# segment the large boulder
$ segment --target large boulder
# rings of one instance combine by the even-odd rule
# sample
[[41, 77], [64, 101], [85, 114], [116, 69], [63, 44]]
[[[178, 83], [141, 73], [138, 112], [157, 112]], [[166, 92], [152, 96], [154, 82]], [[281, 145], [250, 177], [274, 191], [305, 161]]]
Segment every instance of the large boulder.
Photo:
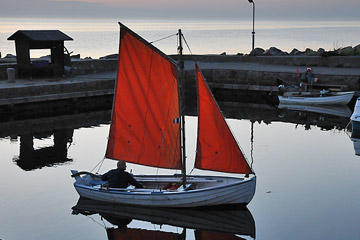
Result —
[[80, 59], [81, 57], [81, 55], [79, 54], [75, 54], [77, 55], [71, 55], [70, 58], [73, 59]]
[[321, 56], [325, 53], [325, 49], [321, 48], [320, 47], [317, 51], [317, 55]]
[[299, 55], [303, 55], [304, 53], [295, 48], [290, 52], [290, 55], [298, 56]]
[[250, 52], [250, 55], [253, 56], [260, 56], [264, 54], [265, 52], [265, 50], [261, 48], [255, 48], [254, 50]]
[[44, 55], [46, 56], [41, 56], [40, 59], [42, 60], [46, 60], [50, 62], [51, 62], [51, 55]]
[[100, 57], [100, 59], [117, 59], [118, 58], [118, 54], [109, 54], [111, 55], [107, 55], [103, 57]]
[[339, 56], [338, 51], [339, 50], [335, 50], [331, 51], [326, 51], [322, 54], [320, 55], [323, 57], [324, 57]]
[[264, 55], [269, 56], [284, 56], [288, 54], [275, 47], [272, 47], [268, 49], [264, 52]]
[[309, 48], [306, 48], [304, 54], [307, 56], [316, 56], [317, 54], [317, 52]]
[[354, 55], [360, 55], [360, 44], [358, 45], [353, 48], [354, 50]]
[[11, 54], [8, 54], [3, 58], [7, 59], [12, 58], [16, 58], [16, 56]]
[[338, 50], [339, 55], [344, 56], [350, 56], [354, 55], [354, 50], [351, 46], [347, 46], [349, 47], [342, 48]]

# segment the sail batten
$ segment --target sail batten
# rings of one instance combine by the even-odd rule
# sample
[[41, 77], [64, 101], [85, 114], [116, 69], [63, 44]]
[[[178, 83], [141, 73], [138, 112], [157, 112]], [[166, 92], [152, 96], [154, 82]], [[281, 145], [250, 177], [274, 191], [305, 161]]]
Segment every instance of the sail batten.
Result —
[[253, 173], [244, 156], [222, 114], [206, 83], [202, 74], [197, 64], [195, 66], [198, 85], [198, 126], [197, 149], [195, 163], [195, 167], [199, 169], [233, 173], [249, 174]]
[[133, 163], [162, 168], [177, 169], [181, 169], [180, 142], [180, 126], [173, 120], [179, 117], [177, 67], [169, 58], [132, 31], [120, 24], [121, 28], [120, 33], [120, 40], [119, 57], [117, 79], [115, 89], [111, 124], [106, 154], [107, 158], [118, 160], [122, 160]]

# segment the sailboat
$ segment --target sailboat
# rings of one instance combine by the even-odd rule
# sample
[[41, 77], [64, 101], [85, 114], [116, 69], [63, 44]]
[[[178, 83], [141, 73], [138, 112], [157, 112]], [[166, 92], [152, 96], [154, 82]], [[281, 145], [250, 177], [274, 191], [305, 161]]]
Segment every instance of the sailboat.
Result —
[[[105, 157], [114, 160], [123, 160], [127, 162], [160, 168], [175, 169], [182, 170], [182, 174], [168, 175], [134, 175], [135, 179], [143, 185], [143, 189], [125, 188], [108, 188], [103, 186], [104, 182], [91, 173], [72, 170], [72, 175], [75, 179], [74, 187], [81, 197], [113, 203], [158, 207], [178, 207], [182, 208], [232, 204], [247, 205], [253, 198], [256, 186], [256, 176], [246, 159], [229, 128], [197, 64], [196, 73], [198, 89], [198, 127], [197, 148], [195, 162], [195, 168], [205, 170], [239, 174], [239, 177], [187, 175], [185, 167], [185, 121], [182, 104], [181, 83], [178, 76], [178, 64], [159, 50], [124, 25], [120, 23], [120, 43], [117, 79], [115, 89], [110, 130]], [[179, 30], [180, 47], [182, 38], [181, 30]]]

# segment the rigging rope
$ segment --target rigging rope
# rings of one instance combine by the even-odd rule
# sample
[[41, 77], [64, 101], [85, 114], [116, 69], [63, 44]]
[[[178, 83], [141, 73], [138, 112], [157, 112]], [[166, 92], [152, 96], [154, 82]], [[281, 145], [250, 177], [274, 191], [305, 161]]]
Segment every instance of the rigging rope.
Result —
[[87, 217], [93, 221], [95, 223], [102, 227], [106, 228], [106, 226], [103, 220], [102, 219], [103, 225], [101, 224], [92, 217], [87, 215], [85, 216]]
[[98, 174], [102, 166], [105, 159], [105, 156], [100, 163], [101, 163], [96, 173], [97, 174]]
[[348, 126], [349, 128], [350, 124], [352, 124], [352, 121], [350, 120], [344, 129], [344, 132], [350, 137], [351, 137], [350, 130], [350, 128], [348, 131]]
[[182, 33], [182, 37], [191, 55], [193, 55], [193, 54], [185, 38], [183, 34]]
[[164, 40], [171, 37], [179, 35], [177, 33], [176, 34], [172, 34], [168, 36], [161, 38], [157, 40], [151, 41], [150, 44], [152, 44], [159, 41]]
[[105, 155], [104, 158], [95, 165], [95, 167], [89, 172], [93, 172], [97, 166], [99, 166], [98, 171], [95, 173], [97, 174], [101, 167], [105, 159]]

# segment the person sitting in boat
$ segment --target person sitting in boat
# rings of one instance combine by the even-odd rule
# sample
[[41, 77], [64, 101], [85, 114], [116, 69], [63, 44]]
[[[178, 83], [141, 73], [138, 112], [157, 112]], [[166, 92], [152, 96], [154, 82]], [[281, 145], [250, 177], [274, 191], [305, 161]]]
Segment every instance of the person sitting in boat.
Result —
[[109, 171], [101, 176], [101, 180], [108, 181], [108, 187], [115, 188], [126, 188], [130, 185], [132, 185], [136, 187], [137, 188], [143, 188], [143, 185], [134, 179], [134, 177], [129, 173], [125, 171], [126, 167], [126, 163], [127, 162], [119, 160], [117, 164], [117, 169], [113, 169]]

